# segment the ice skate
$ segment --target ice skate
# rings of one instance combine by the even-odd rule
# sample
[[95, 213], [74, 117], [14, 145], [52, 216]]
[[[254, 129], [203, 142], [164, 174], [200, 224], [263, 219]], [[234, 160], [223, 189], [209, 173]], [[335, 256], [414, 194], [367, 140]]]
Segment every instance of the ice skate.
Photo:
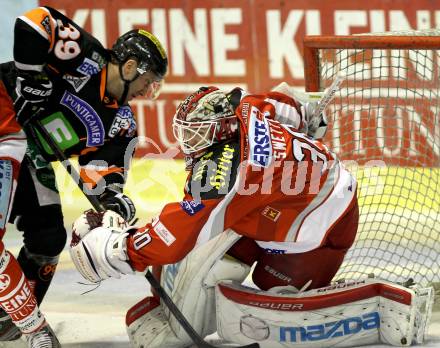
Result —
[[10, 317], [4, 310], [0, 309], [0, 341], [13, 341], [19, 339], [22, 335], [21, 331], [18, 328], [12, 321]]
[[39, 330], [35, 332], [25, 335], [26, 340], [29, 348], [60, 348], [61, 346], [54, 332], [48, 324], [47, 324]]

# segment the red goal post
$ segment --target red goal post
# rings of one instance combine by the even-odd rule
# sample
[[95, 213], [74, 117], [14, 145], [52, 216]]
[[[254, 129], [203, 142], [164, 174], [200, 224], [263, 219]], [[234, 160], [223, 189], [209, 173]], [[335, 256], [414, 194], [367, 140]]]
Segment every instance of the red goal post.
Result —
[[360, 221], [358, 235], [336, 278], [361, 278], [371, 274], [387, 280], [401, 282], [411, 278], [420, 283], [426, 284], [440, 281], [440, 69], [440, 30], [389, 32], [385, 33], [345, 36], [309, 36], [304, 38], [304, 65], [306, 90], [310, 92], [325, 90], [340, 72], [347, 76], [327, 110], [330, 128], [324, 140], [339, 156], [358, 179], [358, 194], [360, 206]]

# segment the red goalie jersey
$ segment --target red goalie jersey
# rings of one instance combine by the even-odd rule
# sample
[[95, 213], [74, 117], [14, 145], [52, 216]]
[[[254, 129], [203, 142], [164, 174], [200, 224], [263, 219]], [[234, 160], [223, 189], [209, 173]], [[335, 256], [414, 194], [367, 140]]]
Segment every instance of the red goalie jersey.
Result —
[[[261, 248], [275, 249], [281, 246], [286, 253], [302, 253], [316, 249], [325, 244], [335, 226], [356, 203], [356, 182], [335, 156], [324, 144], [297, 131], [303, 124], [297, 103], [291, 98], [283, 94], [273, 92], [265, 95], [247, 95], [240, 90], [239, 104], [236, 109], [239, 130], [237, 138], [210, 147], [204, 155], [196, 160], [187, 179], [184, 198], [181, 202], [169, 203], [153, 221], [131, 235], [127, 241], [130, 264], [140, 272], [150, 265], [170, 264], [180, 260], [195, 247], [202, 244], [229, 228], [242, 235], [255, 240]], [[345, 245], [351, 245], [355, 232], [347, 234]], [[278, 119], [289, 120], [289, 125], [280, 123]]]

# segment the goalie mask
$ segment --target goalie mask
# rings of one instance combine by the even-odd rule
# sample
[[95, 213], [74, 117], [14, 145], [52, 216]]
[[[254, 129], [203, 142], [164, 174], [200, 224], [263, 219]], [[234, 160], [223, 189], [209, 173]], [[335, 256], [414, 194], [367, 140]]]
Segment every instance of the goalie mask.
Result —
[[238, 124], [233, 107], [225, 93], [221, 92], [217, 87], [202, 87], [197, 91], [186, 98], [179, 106], [173, 120], [173, 132], [184, 154], [193, 158], [199, 157], [212, 145], [232, 138], [237, 135]]

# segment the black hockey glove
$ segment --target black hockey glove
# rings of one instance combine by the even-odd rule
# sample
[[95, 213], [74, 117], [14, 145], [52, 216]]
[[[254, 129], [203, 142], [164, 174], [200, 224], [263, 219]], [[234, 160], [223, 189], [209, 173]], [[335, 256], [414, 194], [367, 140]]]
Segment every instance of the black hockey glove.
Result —
[[128, 222], [134, 219], [136, 212], [134, 204], [130, 198], [124, 194], [117, 188], [111, 187], [107, 187], [104, 192], [100, 195], [99, 199], [102, 204], [106, 209], [111, 210], [116, 212], [120, 215]]
[[13, 98], [14, 100], [14, 106], [17, 120], [20, 125], [25, 126], [32, 118], [34, 116], [45, 108], [48, 99], [52, 92], [52, 82], [50, 81], [45, 73], [27, 72], [20, 72], [16, 82], [16, 86]]

